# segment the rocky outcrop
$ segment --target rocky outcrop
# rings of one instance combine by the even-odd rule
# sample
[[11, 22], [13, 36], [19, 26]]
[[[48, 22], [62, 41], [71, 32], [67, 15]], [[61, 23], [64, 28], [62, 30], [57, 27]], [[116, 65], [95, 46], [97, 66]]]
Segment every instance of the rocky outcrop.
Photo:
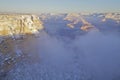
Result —
[[71, 28], [75, 28], [75, 25], [79, 23], [80, 21], [81, 23], [81, 16], [79, 14], [75, 13], [69, 13], [71, 14], [67, 14], [67, 16], [63, 19], [65, 20], [71, 22], [66, 25]]
[[5, 38], [7, 39], [3, 39], [0, 43], [0, 77], [4, 76], [7, 72], [11, 70], [17, 62], [19, 62], [22, 58], [23, 53], [22, 52], [18, 47], [16, 43], [16, 41], [15, 41], [11, 38]]
[[92, 30], [97, 31], [97, 30], [93, 25], [89, 24], [85, 24], [81, 27], [80, 28], [81, 30], [86, 31], [92, 31], [90, 30], [94, 31]]
[[[12, 69], [15, 65], [17, 63], [22, 60], [25, 56], [26, 55], [27, 57], [27, 51], [25, 54], [25, 50], [24, 52], [23, 47], [25, 46], [21, 47], [23, 45], [22, 43], [28, 40], [28, 37], [31, 37], [31, 34], [35, 34], [40, 33], [38, 32], [44, 28], [42, 24], [44, 24], [38, 19], [40, 18], [34, 15], [28, 15], [12, 14], [13, 15], [9, 14], [1, 14], [0, 17], [0, 80], [1, 80], [2, 75], [3, 76]], [[23, 35], [27, 37], [25, 38], [17, 38], [22, 36], [23, 36]]]
[[40, 18], [34, 15], [25, 15], [15, 14], [9, 15], [11, 14], [7, 15], [9, 14], [1, 14], [0, 17], [0, 34], [1, 36], [12, 35], [28, 34], [30, 34], [38, 33], [38, 31], [42, 29], [43, 29], [42, 22], [38, 19]]
[[66, 25], [71, 28], [75, 28], [75, 25], [81, 23], [82, 25], [81, 27], [80, 25], [80, 30], [87, 32], [88, 31], [95, 30], [93, 31], [98, 31], [98, 29], [93, 25], [86, 20], [84, 19], [86, 18], [82, 18], [84, 17], [80, 14], [74, 14], [76, 13], [72, 14], [69, 14], [63, 19], [68, 21], [70, 22]]
[[101, 21], [105, 22], [107, 19], [111, 19], [114, 20], [118, 23], [120, 23], [120, 13], [107, 13], [104, 15], [104, 19]]

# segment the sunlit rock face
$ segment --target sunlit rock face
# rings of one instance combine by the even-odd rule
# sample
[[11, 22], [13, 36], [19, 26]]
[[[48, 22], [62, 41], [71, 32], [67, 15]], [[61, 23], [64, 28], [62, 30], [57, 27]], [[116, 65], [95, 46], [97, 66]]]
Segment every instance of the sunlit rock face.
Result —
[[[63, 19], [69, 21], [70, 22], [66, 25], [71, 28], [75, 28], [77, 24], [78, 25], [79, 25], [80, 30], [87, 32], [88, 31], [95, 30], [93, 31], [98, 31], [98, 30], [95, 26], [90, 23], [82, 16], [84, 14], [80, 15], [82, 14], [72, 13], [74, 14], [71, 13], [69, 14]], [[81, 22], [81, 26], [80, 24]]]
[[100, 31], [99, 30], [95, 28], [92, 24], [84, 24], [80, 29], [84, 31], [92, 31], [90, 30], [94, 31], [92, 30], [96, 31]]
[[[71, 13], [67, 14], [67, 16], [63, 19], [66, 20], [71, 21], [72, 22], [76, 20], [77, 20], [77, 22], [79, 17], [80, 19], [80, 15], [81, 14], [74, 13]], [[79, 18], [79, 22], [80, 20]], [[77, 19], [76, 19], [76, 18], [77, 18]]]
[[[29, 37], [34, 36], [31, 34], [38, 34], [40, 30], [43, 30], [43, 24], [36, 15], [29, 15], [13, 14], [1, 14], [0, 17], [0, 80], [1, 80], [2, 75], [3, 76], [12, 69], [15, 65], [17, 63], [26, 57], [29, 52], [25, 51], [29, 48], [22, 49], [25, 47], [23, 46], [22, 48], [23, 43], [27, 41], [27, 42], [31, 40], [30, 39], [28, 40]], [[25, 38], [22, 37], [25, 36]]]
[[67, 16], [63, 19], [68, 21], [71, 22], [66, 25], [71, 28], [75, 28], [75, 25], [79, 23], [80, 21], [81, 23], [81, 16], [79, 14], [75, 13], [69, 13], [71, 14], [67, 14]]
[[120, 23], [120, 13], [106, 13], [103, 20], [101, 21], [105, 22], [108, 18], [109, 19], [115, 20], [117, 23]]
[[5, 35], [3, 36], [8, 35], [14, 35], [23, 34], [27, 34], [28, 33], [29, 34], [38, 33], [39, 30], [43, 29], [42, 22], [38, 19], [40, 18], [34, 15], [25, 15], [15, 14], [9, 15], [11, 14], [7, 15], [9, 14], [1, 14], [0, 17], [0, 35]]

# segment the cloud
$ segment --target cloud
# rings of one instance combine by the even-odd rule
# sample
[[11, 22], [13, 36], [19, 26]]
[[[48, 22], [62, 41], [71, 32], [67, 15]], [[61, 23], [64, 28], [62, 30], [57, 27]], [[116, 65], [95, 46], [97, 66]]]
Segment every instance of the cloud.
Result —
[[[119, 69], [120, 65], [119, 60], [120, 62], [120, 37], [113, 34], [114, 35], [107, 35], [97, 32], [89, 32], [88, 34], [80, 36], [72, 40], [68, 40], [68, 42], [65, 42], [65, 41], [54, 36], [51, 36], [45, 32], [40, 34], [40, 38], [37, 38], [35, 41], [31, 42], [35, 44], [35, 45], [31, 50], [37, 48], [35, 47], [39, 47], [38, 50], [37, 54], [40, 56], [39, 60], [35, 63], [30, 64], [22, 62], [22, 63], [17, 65], [16, 68], [13, 69], [10, 74], [6, 77], [10, 79], [8, 80], [12, 80], [14, 75], [14, 78], [18, 80], [20, 79], [27, 80], [32, 79], [36, 80], [43, 79], [47, 80], [50, 79], [55, 80], [53, 79], [62, 80], [70, 79], [73, 80], [79, 80], [84, 78], [84, 80], [92, 79], [99, 80], [106, 80], [119, 79], [120, 70]], [[33, 53], [28, 53], [31, 54], [35, 54]]]

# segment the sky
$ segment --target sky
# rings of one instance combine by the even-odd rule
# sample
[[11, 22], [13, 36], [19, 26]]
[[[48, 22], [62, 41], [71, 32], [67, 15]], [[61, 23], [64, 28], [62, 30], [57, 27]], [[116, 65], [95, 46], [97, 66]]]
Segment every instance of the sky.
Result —
[[0, 12], [20, 12], [25, 13], [23, 12], [30, 13], [47, 13], [51, 12], [55, 13], [59, 13], [74, 12], [120, 12], [120, 0], [0, 0]]

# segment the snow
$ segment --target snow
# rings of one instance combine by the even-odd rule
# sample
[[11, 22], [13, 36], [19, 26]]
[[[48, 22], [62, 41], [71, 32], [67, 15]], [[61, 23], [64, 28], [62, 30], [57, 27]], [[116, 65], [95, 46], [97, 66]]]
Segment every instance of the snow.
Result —
[[23, 56], [21, 55], [23, 54], [22, 51], [20, 49], [16, 49], [16, 51], [17, 57]]

